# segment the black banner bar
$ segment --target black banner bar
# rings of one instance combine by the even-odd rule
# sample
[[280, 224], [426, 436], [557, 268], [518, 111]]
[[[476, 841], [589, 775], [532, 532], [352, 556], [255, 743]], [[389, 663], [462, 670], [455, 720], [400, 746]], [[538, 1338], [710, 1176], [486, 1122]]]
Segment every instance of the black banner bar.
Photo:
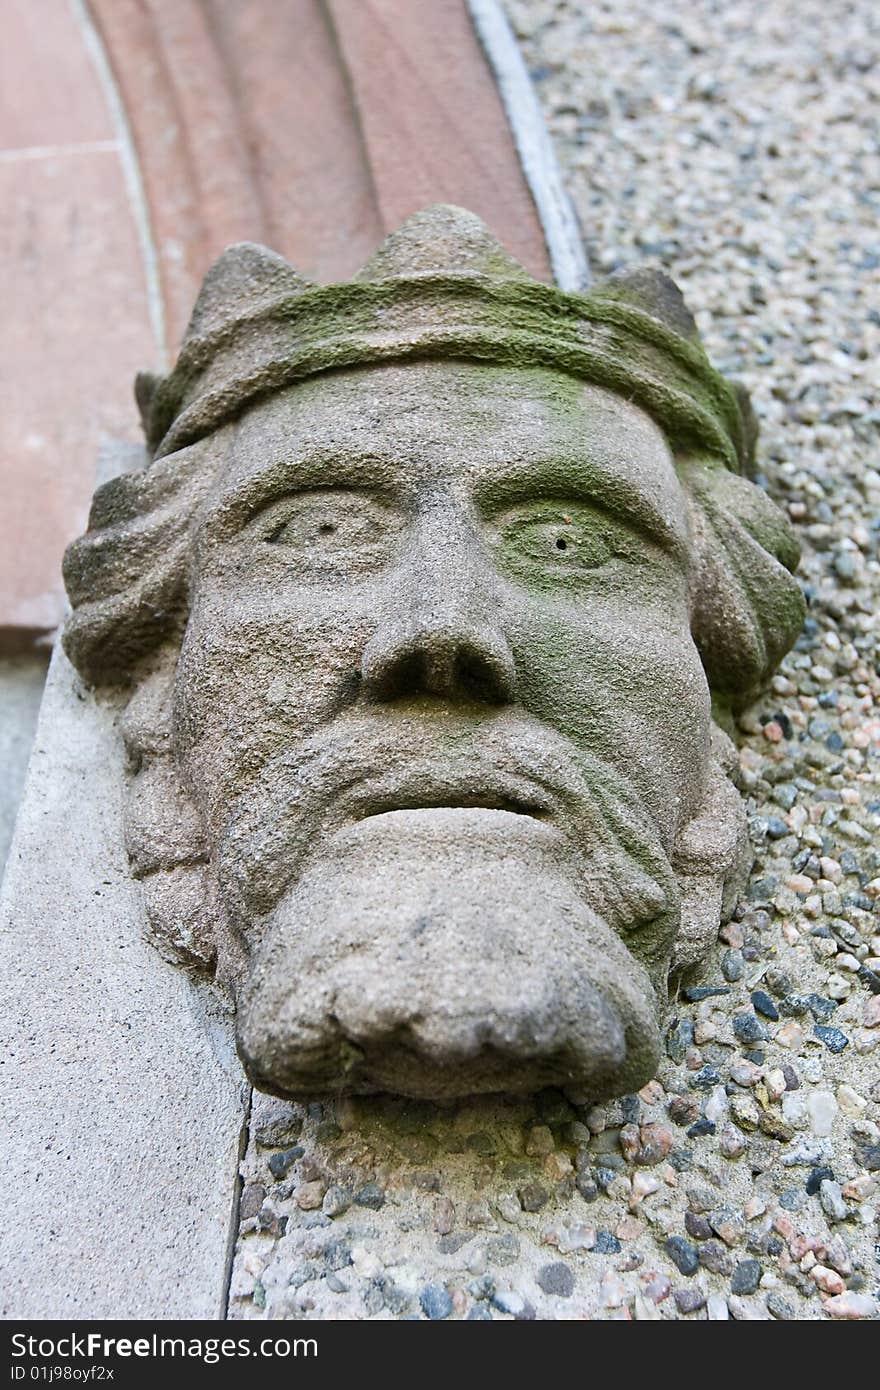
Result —
[[490, 1342], [479, 1342], [482, 1334], [452, 1333], [452, 1323], [434, 1324], [447, 1330], [436, 1333], [420, 1330], [432, 1324], [418, 1318], [394, 1320], [334, 1321], [131, 1321], [75, 1322], [41, 1321], [0, 1323], [4, 1355], [0, 1359], [0, 1389], [41, 1385], [109, 1387], [174, 1386], [200, 1387], [221, 1384], [217, 1377], [232, 1372], [248, 1376], [248, 1386], [260, 1375], [271, 1385], [318, 1384], [321, 1372], [347, 1370], [363, 1376], [364, 1370], [410, 1366], [415, 1374], [421, 1362], [404, 1358], [422, 1356], [430, 1349], [430, 1367], [436, 1371], [456, 1368], [480, 1346], [491, 1350], [495, 1370], [504, 1370], [509, 1349], [511, 1371], [523, 1372], [531, 1364], [545, 1366], [549, 1349], [541, 1334], [495, 1338]]

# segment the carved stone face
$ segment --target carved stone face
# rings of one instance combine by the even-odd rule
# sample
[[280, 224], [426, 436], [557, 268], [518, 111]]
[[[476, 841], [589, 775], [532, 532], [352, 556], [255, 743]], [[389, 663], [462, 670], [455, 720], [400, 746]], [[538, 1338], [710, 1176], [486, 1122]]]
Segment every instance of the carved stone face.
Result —
[[655, 989], [664, 990], [678, 919], [678, 888], [669, 863], [678, 837], [706, 800], [711, 701], [690, 628], [690, 544], [686, 501], [665, 435], [639, 407], [554, 371], [436, 362], [347, 371], [316, 378], [250, 408], [234, 429], [219, 480], [201, 511], [195, 542], [191, 611], [174, 683], [178, 754], [204, 819], [227, 913], [243, 949], [237, 977], [240, 1047], [255, 1081], [272, 1090], [385, 1087], [421, 1096], [575, 1083], [598, 1095], [643, 1084], [655, 1064], [659, 1043]]
[[151, 461], [98, 490], [86, 535], [69, 547], [64, 570], [72, 605], [64, 647], [86, 680], [132, 687], [122, 729], [132, 763], [125, 836], [133, 873], [143, 881], [148, 930], [162, 951], [185, 964], [214, 970], [236, 999], [239, 1049], [252, 1080], [265, 1089], [294, 1094], [385, 1089], [425, 1098], [570, 1085], [598, 1100], [643, 1085], [656, 1064], [669, 974], [700, 961], [732, 906], [748, 860], [744, 810], [731, 781], [733, 748], [709, 715], [746, 701], [794, 641], [803, 618], [795, 540], [785, 518], [751, 481], [755, 429], [747, 399], [711, 367], [679, 290], [659, 271], [633, 270], [573, 296], [531, 280], [469, 212], [436, 206], [407, 220], [347, 285], [313, 286], [272, 251], [245, 243], [228, 249], [207, 275], [174, 370], [136, 383]]

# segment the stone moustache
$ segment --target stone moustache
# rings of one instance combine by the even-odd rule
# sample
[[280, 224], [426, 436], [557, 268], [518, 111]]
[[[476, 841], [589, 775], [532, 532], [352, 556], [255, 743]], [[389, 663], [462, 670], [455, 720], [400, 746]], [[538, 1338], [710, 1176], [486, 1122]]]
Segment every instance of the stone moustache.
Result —
[[656, 270], [621, 274], [578, 296], [533, 281], [469, 212], [438, 206], [409, 219], [350, 284], [315, 286], [265, 247], [231, 247], [207, 275], [174, 371], [136, 383], [152, 460], [142, 472], [117, 478], [96, 492], [87, 534], [68, 549], [64, 571], [72, 606], [63, 645], [87, 682], [131, 686], [122, 728], [132, 767], [125, 836], [133, 872], [143, 883], [150, 934], [168, 956], [214, 972], [236, 1001], [239, 1054], [257, 1087], [286, 1096], [390, 1090], [419, 1098], [572, 1086], [597, 1100], [639, 1088], [655, 1071], [670, 974], [693, 966], [711, 945], [749, 867], [744, 810], [731, 779], [734, 749], [719, 725], [759, 686], [797, 636], [804, 614], [788, 522], [750, 478], [755, 430], [746, 398], [711, 368], [677, 287]]

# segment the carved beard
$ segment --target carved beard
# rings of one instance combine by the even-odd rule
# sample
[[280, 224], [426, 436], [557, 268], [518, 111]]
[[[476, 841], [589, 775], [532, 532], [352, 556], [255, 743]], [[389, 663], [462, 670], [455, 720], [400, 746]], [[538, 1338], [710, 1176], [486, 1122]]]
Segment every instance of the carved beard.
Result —
[[[134, 865], [143, 872], [145, 841], [169, 849], [171, 820], [190, 827], [176, 858], [144, 873], [152, 933], [181, 956], [206, 959], [205, 941], [214, 922], [220, 958], [219, 973], [237, 998], [240, 1052], [256, 1085], [285, 1094], [388, 1089], [423, 1097], [573, 1084], [598, 1099], [640, 1086], [655, 1069], [660, 1042], [658, 1029], [669, 964], [691, 964], [714, 938], [722, 911], [722, 888], [741, 877], [744, 808], [714, 758], [705, 803], [668, 850], [623, 772], [575, 749], [560, 735], [512, 712], [467, 722], [453, 711], [429, 724], [414, 711], [412, 717], [349, 712], [269, 762], [233, 808], [210, 865], [197, 845], [196, 816], [181, 795], [170, 757], [152, 758], [140, 773], [150, 791], [133, 797], [142, 833], [129, 836]], [[142, 832], [161, 804], [165, 827]]]
[[[631, 937], [650, 922], [655, 929], [640, 953], [649, 967], [668, 964], [669, 945], [678, 917], [678, 889], [659, 830], [623, 770], [577, 748], [561, 734], [515, 711], [476, 715], [455, 709], [423, 708], [416, 702], [390, 715], [381, 708], [345, 712], [267, 762], [254, 782], [232, 807], [217, 849], [218, 878], [227, 912], [253, 952], [265, 920], [310, 863], [324, 855], [337, 833], [347, 826], [390, 811], [451, 807], [504, 811], [554, 827], [566, 843], [568, 854], [580, 867], [580, 892], [617, 933]], [[671, 842], [677, 827], [666, 828]]]
[[283, 1094], [388, 1089], [428, 1099], [484, 1091], [531, 1091], [547, 1085], [576, 1085], [598, 1098], [642, 1085], [655, 1070], [660, 1045], [657, 988], [664, 990], [679, 913], [678, 883], [656, 826], [624, 772], [515, 711], [475, 718], [414, 708], [409, 712], [349, 712], [272, 760], [233, 810], [218, 849], [218, 876], [227, 913], [247, 944], [248, 969], [236, 982], [239, 1050], [256, 1085]]

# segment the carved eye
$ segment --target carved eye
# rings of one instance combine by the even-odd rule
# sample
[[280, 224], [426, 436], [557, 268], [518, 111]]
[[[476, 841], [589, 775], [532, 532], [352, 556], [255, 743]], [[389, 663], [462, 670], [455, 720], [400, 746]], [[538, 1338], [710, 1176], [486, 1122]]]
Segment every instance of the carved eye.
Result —
[[627, 552], [627, 532], [599, 510], [584, 506], [547, 503], [518, 509], [504, 517], [500, 527], [499, 544], [502, 561], [515, 570], [529, 572], [546, 578], [587, 575]]
[[305, 569], [343, 567], [354, 570], [383, 562], [391, 552], [399, 527], [399, 519], [389, 507], [373, 498], [349, 490], [328, 490], [283, 498], [266, 510], [256, 519], [256, 534], [262, 542], [283, 549]]

